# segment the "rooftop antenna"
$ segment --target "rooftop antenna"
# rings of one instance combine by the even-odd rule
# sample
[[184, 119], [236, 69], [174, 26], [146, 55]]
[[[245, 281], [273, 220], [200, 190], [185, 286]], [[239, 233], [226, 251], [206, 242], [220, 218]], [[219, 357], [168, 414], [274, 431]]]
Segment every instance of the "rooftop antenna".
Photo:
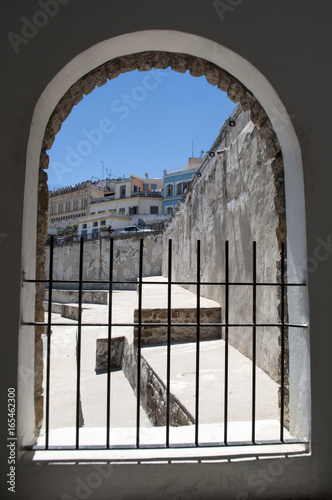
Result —
[[101, 161], [102, 165], [102, 182], [104, 179], [104, 161]]
[[194, 156], [194, 152], [193, 154], [194, 148], [194, 140], [192, 140], [192, 159]]

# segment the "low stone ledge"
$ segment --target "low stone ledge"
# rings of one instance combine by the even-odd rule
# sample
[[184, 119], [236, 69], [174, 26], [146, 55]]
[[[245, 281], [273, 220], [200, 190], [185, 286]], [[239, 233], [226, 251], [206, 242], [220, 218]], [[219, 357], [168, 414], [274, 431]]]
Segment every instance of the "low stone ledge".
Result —
[[[52, 291], [52, 302], [63, 303], [68, 304], [73, 303], [78, 304], [78, 297], [79, 293], [78, 290], [54, 289]], [[107, 305], [108, 301], [108, 291], [104, 290], [84, 290], [82, 293], [82, 303], [98, 304]], [[45, 297], [48, 301], [48, 290], [46, 290], [46, 295]]]
[[61, 316], [65, 318], [74, 320], [78, 321], [79, 317], [79, 307], [77, 306], [65, 304], [61, 304]]
[[[187, 326], [187, 323], [195, 323], [197, 320], [196, 308], [176, 308], [171, 310], [171, 323], [183, 323], [183, 326], [171, 326], [171, 343], [192, 342], [196, 340], [197, 330], [197, 326]], [[142, 326], [141, 331], [141, 344], [145, 346], [148, 345], [165, 345], [167, 342], [167, 326], [159, 326], [158, 324], [151, 326]], [[142, 323], [166, 323], [168, 316], [167, 309], [161, 308], [155, 309], [142, 309]], [[200, 323], [221, 323], [221, 307], [200, 308]], [[202, 326], [200, 330], [200, 340], [215, 340], [222, 338], [222, 328], [219, 326], [212, 326], [206, 327]], [[134, 344], [137, 345], [138, 331], [138, 327], [134, 327]], [[138, 323], [138, 309], [134, 310], [134, 322]]]
[[[153, 426], [165, 426], [167, 419], [166, 411], [167, 403], [166, 386], [143, 356], [141, 356], [141, 372], [140, 395], [140, 402]], [[124, 350], [122, 362], [122, 369], [133, 390], [137, 395], [137, 349], [124, 338]], [[170, 425], [176, 427], [190, 425], [195, 423], [194, 418], [184, 405], [170, 392], [170, 398], [169, 417]]]
[[[56, 313], [61, 314], [61, 308], [63, 304], [56, 302], [52, 302], [52, 313]], [[48, 301], [44, 301], [44, 308], [46, 315], [48, 312], [49, 305]]]
[[[142, 355], [141, 358], [141, 370], [140, 399], [141, 405], [153, 426], [165, 426], [167, 417], [166, 411], [167, 399], [166, 386]], [[137, 350], [134, 345], [129, 343], [126, 337], [116, 337], [111, 339], [111, 370], [122, 369], [123, 372], [134, 392], [137, 394]], [[189, 425], [195, 423], [194, 418], [181, 402], [170, 392], [170, 406], [169, 417], [171, 426], [178, 426]], [[101, 338], [96, 340], [96, 372], [107, 372], [108, 368], [108, 338]]]

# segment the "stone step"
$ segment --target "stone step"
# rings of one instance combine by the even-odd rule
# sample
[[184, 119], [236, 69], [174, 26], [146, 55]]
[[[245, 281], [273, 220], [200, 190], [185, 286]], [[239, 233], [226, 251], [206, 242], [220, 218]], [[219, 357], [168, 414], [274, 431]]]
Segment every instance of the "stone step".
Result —
[[[186, 342], [192, 342], [196, 341], [197, 335], [197, 326], [188, 326], [188, 323], [195, 323], [197, 320], [197, 312], [195, 308], [190, 307], [188, 308], [171, 308], [171, 323], [183, 324], [183, 326], [171, 326], [171, 343]], [[142, 346], [155, 345], [162, 345], [167, 343], [167, 326], [162, 326], [155, 325], [151, 326], [141, 326], [141, 342]], [[141, 317], [142, 323], [167, 323], [168, 313], [167, 308], [155, 308], [153, 309], [142, 309]], [[200, 323], [221, 323], [221, 306], [217, 307], [210, 307], [200, 308]], [[207, 327], [201, 326], [200, 331], [200, 340], [212, 340], [221, 339], [222, 335], [222, 326], [211, 326]], [[137, 345], [138, 333], [138, 327], [134, 327], [134, 344]], [[138, 323], [138, 309], [134, 310], [134, 322]]]
[[[79, 308], [77, 305], [65, 304], [61, 304], [61, 315], [62, 317], [78, 321], [79, 315]], [[82, 308], [82, 312], [84, 309], [85, 308]]]
[[[52, 313], [56, 313], [61, 314], [61, 308], [62, 304], [58, 302], [52, 302]], [[44, 308], [46, 314], [48, 311], [48, 301], [45, 300], [44, 303]]]
[[[98, 304], [102, 304], [107, 305], [108, 301], [108, 291], [102, 290], [84, 290], [82, 293], [82, 302], [85, 303]], [[73, 303], [78, 303], [78, 290], [66, 290], [52, 289], [52, 302], [62, 303], [66, 304]], [[45, 299], [48, 300], [48, 290], [46, 290]]]

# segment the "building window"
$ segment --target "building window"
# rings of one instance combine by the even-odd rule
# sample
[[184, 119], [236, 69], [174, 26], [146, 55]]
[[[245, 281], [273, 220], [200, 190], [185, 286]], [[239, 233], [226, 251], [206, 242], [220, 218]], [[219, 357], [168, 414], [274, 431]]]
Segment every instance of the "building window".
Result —
[[93, 227], [98, 227], [98, 222], [93, 222]]
[[120, 198], [125, 198], [126, 196], [126, 186], [124, 185], [125, 186], [121, 186], [120, 189]]
[[143, 190], [145, 191], [149, 190], [149, 184], [143, 184]]
[[169, 197], [173, 196], [173, 184], [167, 184], [166, 187], [166, 196]]
[[173, 213], [173, 207], [167, 207], [166, 212], [167, 215], [172, 215]]
[[100, 223], [101, 226], [106, 226], [106, 220], [102, 220]]
[[119, 210], [119, 214], [125, 214], [125, 208], [120, 208]]
[[159, 212], [158, 206], [150, 206], [150, 214], [158, 214]]
[[132, 206], [134, 207], [129, 207], [129, 215], [139, 214], [138, 213], [138, 206]]
[[87, 224], [86, 223], [82, 225], [82, 229], [87, 229]]
[[151, 184], [151, 190], [153, 191], [157, 189], [157, 184]]
[[187, 188], [188, 188], [189, 184], [188, 180], [177, 184], [177, 195], [182, 195]]

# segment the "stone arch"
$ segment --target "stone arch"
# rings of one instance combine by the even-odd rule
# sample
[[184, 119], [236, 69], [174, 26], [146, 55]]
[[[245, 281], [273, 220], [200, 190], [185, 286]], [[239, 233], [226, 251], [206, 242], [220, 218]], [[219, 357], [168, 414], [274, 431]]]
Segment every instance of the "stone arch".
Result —
[[[275, 207], [279, 220], [277, 235], [279, 243], [286, 240], [285, 186], [288, 213], [291, 224], [290, 238], [287, 238], [291, 266], [287, 266], [290, 278], [302, 280], [306, 273], [304, 197], [301, 155], [297, 138], [287, 113], [271, 85], [250, 63], [231, 51], [207, 39], [179, 32], [153, 31], [133, 33], [103, 42], [79, 55], [56, 76], [44, 91], [36, 106], [29, 139], [27, 158], [27, 172], [32, 172], [34, 161], [39, 154], [39, 172], [36, 247], [32, 241], [24, 247], [34, 215], [24, 227], [22, 265], [39, 279], [44, 279], [44, 244], [47, 228], [48, 195], [46, 170], [49, 162], [47, 152], [52, 146], [56, 134], [74, 106], [97, 86], [101, 86], [121, 73], [133, 70], [146, 71], [153, 68], [164, 69], [168, 67], [183, 74], [188, 69], [193, 77], [205, 75], [208, 82], [224, 91], [233, 102], [239, 102], [244, 111], [250, 110], [251, 121], [259, 128], [261, 138], [265, 145], [267, 156], [274, 160], [271, 165], [275, 183]], [[31, 217], [34, 201], [27, 201], [29, 196], [33, 200], [29, 188], [37, 184], [36, 169], [26, 182], [24, 219]], [[307, 394], [300, 394], [300, 406], [306, 407], [298, 422], [307, 433], [310, 409]], [[43, 286], [37, 285], [35, 320], [39, 321], [43, 316]], [[40, 378], [37, 374], [35, 391], [36, 411], [36, 424], [40, 422], [42, 405], [37, 402], [41, 400]], [[273, 125], [277, 118], [273, 116], [273, 108], [286, 113], [283, 130], [274, 131]], [[289, 186], [284, 183], [284, 168], [285, 150], [288, 170], [293, 169], [292, 173], [288, 174]], [[35, 262], [28, 261], [34, 249], [37, 255]], [[104, 56], [112, 45], [111, 60]], [[91, 69], [84, 74], [83, 68]], [[31, 303], [31, 299], [26, 302], [27, 306]], [[62, 92], [64, 84], [67, 90]], [[302, 304], [307, 302], [304, 296]], [[30, 431], [28, 441], [32, 439]], [[52, 96], [52, 88], [56, 91]]]
[[275, 158], [271, 165], [275, 184], [275, 209], [279, 219], [277, 234], [278, 242], [285, 241], [286, 235], [286, 225], [284, 195], [284, 171], [281, 147], [271, 122], [266, 113], [255, 97], [239, 80], [223, 69], [204, 59], [186, 54], [156, 51], [146, 51], [115, 58], [99, 66], [85, 75], [73, 85], [69, 89], [61, 99], [54, 110], [49, 120], [44, 136], [40, 158], [40, 184], [46, 184], [46, 178], [41, 171], [48, 168], [49, 159], [46, 151], [51, 149], [56, 135], [73, 108], [83, 99], [83, 95], [89, 95], [96, 87], [100, 87], [121, 74], [137, 69], [141, 71], [148, 71], [152, 69], [164, 69], [169, 68], [180, 73], [184, 73], [188, 70], [193, 77], [205, 76], [207, 82], [225, 92], [232, 102], [239, 103], [244, 111], [250, 110], [250, 120], [260, 129], [259, 133], [265, 147], [268, 158]]

